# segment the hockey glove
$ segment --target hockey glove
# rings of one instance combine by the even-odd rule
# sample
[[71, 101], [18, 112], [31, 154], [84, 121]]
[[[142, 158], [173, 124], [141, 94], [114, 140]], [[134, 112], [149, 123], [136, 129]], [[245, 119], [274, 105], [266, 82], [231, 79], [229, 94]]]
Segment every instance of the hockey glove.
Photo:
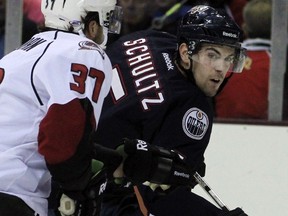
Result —
[[94, 174], [91, 178], [87, 186], [84, 191], [80, 192], [68, 191], [64, 191], [61, 197], [60, 201], [60, 205], [58, 209], [62, 216], [74, 215], [81, 216], [93, 216], [98, 214], [100, 210], [101, 196], [105, 190], [106, 185], [107, 181], [107, 176], [105, 171], [103, 168], [103, 163], [99, 161], [92, 159], [92, 170]]
[[126, 155], [126, 159], [124, 160], [123, 169], [126, 177], [136, 184], [147, 182], [156, 184], [161, 185], [190, 185], [193, 179], [194, 179], [192, 174], [193, 172], [190, 168], [185, 162], [185, 160], [183, 156], [175, 151], [162, 148], [162, 147], [151, 145], [144, 141], [136, 139], [130, 140], [125, 138], [122, 142], [123, 151]]
[[65, 191], [60, 200], [60, 207], [58, 208], [62, 216], [70, 215], [85, 216], [95, 216], [99, 214], [102, 195], [104, 193], [108, 179], [112, 177], [114, 170], [120, 165], [122, 161], [122, 157], [119, 153], [114, 150], [103, 147], [97, 144], [94, 144], [93, 149], [93, 157], [96, 158], [92, 160], [92, 171], [93, 175], [85, 189], [81, 192]]
[[248, 216], [242, 209], [238, 207], [238, 208], [235, 209], [228, 212], [224, 212], [218, 215], [221, 216]]

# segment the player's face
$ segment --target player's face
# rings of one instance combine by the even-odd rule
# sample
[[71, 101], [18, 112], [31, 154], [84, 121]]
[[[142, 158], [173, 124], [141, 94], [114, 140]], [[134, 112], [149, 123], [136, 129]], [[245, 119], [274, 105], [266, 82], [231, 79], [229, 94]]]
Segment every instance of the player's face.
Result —
[[227, 73], [233, 64], [234, 57], [235, 53], [235, 49], [231, 47], [219, 45], [209, 44], [204, 44], [201, 49], [197, 54], [192, 56], [193, 63], [192, 70], [196, 84], [207, 96], [211, 97], [215, 96]]

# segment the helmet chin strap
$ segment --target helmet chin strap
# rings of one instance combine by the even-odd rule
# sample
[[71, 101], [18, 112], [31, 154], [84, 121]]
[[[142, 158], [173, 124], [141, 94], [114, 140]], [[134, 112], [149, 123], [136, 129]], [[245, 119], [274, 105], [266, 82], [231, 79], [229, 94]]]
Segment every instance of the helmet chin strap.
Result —
[[102, 25], [103, 31], [103, 42], [100, 44], [99, 45], [104, 51], [106, 49], [106, 45], [108, 40], [108, 28], [107, 27], [103, 27]]
[[192, 58], [189, 58], [190, 62], [190, 67], [184, 71], [186, 74], [188, 78], [191, 82], [196, 83], [195, 80], [195, 79], [193, 75], [192, 67], [193, 63]]
[[192, 66], [193, 62], [192, 59], [188, 58], [190, 59], [190, 67], [188, 69], [184, 68], [182, 64], [181, 65], [181, 61], [180, 58], [176, 58], [176, 61], [177, 65], [181, 71], [185, 74], [186, 79], [187, 79], [192, 82], [195, 83], [195, 81], [192, 70]]
[[87, 38], [82, 29], [81, 28], [78, 32], [79, 35]]
[[188, 80], [192, 82], [193, 83], [195, 83], [195, 81], [192, 70], [193, 60], [190, 58], [189, 57], [190, 63], [190, 67], [188, 69], [184, 68], [180, 62], [180, 59], [175, 60], [177, 61], [177, 63], [178, 67], [184, 72]]

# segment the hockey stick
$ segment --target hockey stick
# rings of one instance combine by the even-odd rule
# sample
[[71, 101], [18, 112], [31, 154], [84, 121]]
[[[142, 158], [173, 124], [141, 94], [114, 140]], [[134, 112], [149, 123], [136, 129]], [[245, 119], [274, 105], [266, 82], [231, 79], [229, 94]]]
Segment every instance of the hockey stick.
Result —
[[161, 29], [163, 26], [166, 19], [174, 13], [178, 11], [188, 0], [182, 0], [181, 2], [177, 3], [173, 6], [167, 11], [166, 10], [165, 14], [160, 17], [156, 17], [152, 20], [152, 24], [151, 28], [157, 29]]
[[229, 210], [229, 209], [210, 187], [204, 179], [196, 172], [194, 175], [194, 177], [197, 182], [210, 196], [222, 210], [230, 211]]

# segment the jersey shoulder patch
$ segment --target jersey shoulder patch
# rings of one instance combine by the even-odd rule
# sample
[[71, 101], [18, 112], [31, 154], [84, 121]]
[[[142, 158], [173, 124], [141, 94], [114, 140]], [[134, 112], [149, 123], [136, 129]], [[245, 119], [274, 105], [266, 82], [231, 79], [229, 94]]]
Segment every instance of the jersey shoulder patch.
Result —
[[184, 115], [182, 120], [182, 124], [183, 130], [187, 136], [193, 139], [200, 140], [203, 138], [207, 131], [209, 126], [209, 119], [206, 113], [199, 109], [200, 108], [192, 107], [194, 108], [190, 108]]
[[79, 45], [79, 50], [94, 50], [99, 52], [99, 53], [102, 57], [104, 60], [105, 52], [100, 46], [93, 42], [89, 41], [81, 41], [77, 44]]

